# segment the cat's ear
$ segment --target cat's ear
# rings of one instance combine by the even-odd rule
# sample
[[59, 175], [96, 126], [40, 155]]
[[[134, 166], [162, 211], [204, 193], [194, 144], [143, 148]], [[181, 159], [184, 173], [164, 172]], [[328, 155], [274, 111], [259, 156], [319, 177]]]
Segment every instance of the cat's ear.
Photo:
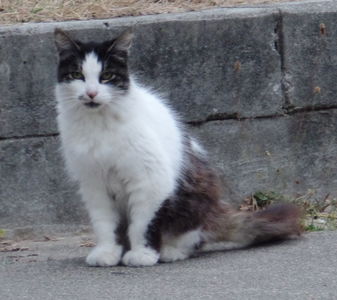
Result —
[[79, 50], [80, 48], [78, 44], [71, 38], [70, 39], [69, 35], [62, 30], [58, 28], [56, 28], [54, 32], [55, 42], [59, 53], [66, 51], [72, 50], [74, 49]]
[[115, 50], [119, 51], [128, 52], [131, 46], [132, 40], [134, 35], [132, 29], [130, 28], [126, 30], [115, 39], [114, 40], [108, 49], [108, 52]]

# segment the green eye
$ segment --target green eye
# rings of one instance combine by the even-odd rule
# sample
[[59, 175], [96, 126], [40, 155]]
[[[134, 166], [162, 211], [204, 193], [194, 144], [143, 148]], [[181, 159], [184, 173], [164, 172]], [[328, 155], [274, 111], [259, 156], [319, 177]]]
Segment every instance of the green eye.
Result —
[[69, 75], [69, 76], [71, 79], [75, 79], [82, 80], [84, 77], [82, 73], [80, 72], [71, 72]]
[[100, 77], [100, 78], [103, 83], [106, 82], [107, 82], [114, 79], [117, 76], [114, 73], [110, 72], [103, 72]]

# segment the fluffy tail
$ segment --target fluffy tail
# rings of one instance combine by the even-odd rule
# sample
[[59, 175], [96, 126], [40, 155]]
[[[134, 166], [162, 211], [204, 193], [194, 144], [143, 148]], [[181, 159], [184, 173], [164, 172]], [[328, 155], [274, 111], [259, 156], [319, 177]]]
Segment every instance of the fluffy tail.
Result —
[[267, 207], [267, 209], [255, 212], [236, 212], [224, 205], [220, 209], [221, 213], [218, 211], [209, 216], [208, 221], [204, 229], [205, 238], [204, 239], [205, 243], [201, 249], [205, 251], [238, 248], [244, 247], [260, 243], [286, 239], [300, 235], [302, 231], [302, 227], [300, 223], [301, 211], [297, 206], [289, 204], [278, 204]]

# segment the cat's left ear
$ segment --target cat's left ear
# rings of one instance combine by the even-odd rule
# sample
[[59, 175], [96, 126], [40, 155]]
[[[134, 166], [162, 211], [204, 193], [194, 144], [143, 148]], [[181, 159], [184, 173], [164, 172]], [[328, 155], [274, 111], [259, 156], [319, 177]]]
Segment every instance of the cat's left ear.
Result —
[[76, 42], [66, 33], [62, 30], [58, 28], [56, 28], [54, 32], [55, 42], [59, 53], [62, 53], [63, 51], [67, 51], [75, 49], [75, 50], [79, 50], [80, 48]]
[[134, 31], [130, 28], [126, 30], [115, 39], [114, 40], [111, 45], [108, 49], [108, 52], [115, 50], [124, 52], [128, 52], [131, 46], [133, 37], [134, 36], [133, 32]]

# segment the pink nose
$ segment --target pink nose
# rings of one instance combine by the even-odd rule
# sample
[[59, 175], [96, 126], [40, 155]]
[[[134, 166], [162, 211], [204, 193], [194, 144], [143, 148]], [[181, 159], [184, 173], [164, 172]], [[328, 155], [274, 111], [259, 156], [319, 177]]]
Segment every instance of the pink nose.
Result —
[[87, 93], [88, 97], [91, 97], [89, 98], [94, 99], [97, 95], [97, 91], [88, 91]]

